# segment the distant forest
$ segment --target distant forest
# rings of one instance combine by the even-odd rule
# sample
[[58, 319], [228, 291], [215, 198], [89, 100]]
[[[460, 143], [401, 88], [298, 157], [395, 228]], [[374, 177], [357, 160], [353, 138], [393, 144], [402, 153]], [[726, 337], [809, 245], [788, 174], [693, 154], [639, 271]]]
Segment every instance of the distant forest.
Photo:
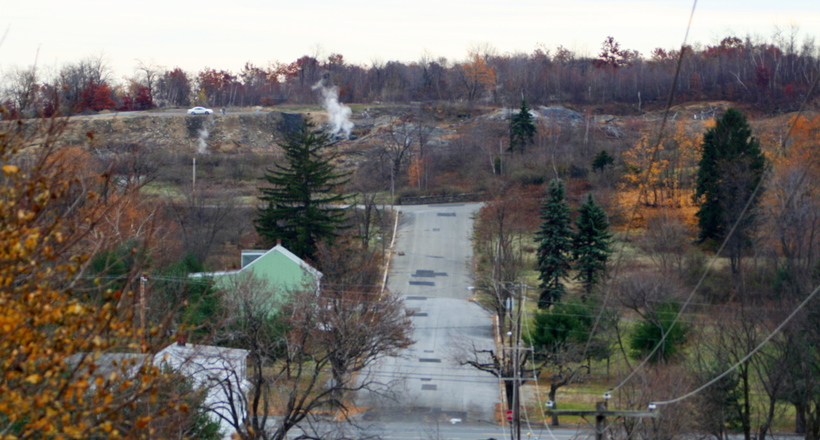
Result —
[[220, 107], [317, 103], [311, 87], [322, 79], [338, 87], [341, 101], [360, 103], [424, 101], [449, 101], [480, 105], [517, 107], [523, 94], [532, 105], [566, 104], [584, 106], [607, 105], [606, 112], [634, 113], [666, 102], [676, 70], [680, 69], [675, 88], [675, 101], [723, 100], [737, 102], [766, 113], [781, 113], [795, 110], [810, 91], [817, 75], [819, 48], [812, 38], [799, 39], [797, 31], [792, 29], [791, 33], [777, 33], [765, 41], [751, 37], [725, 37], [718, 44], [686, 46], [680, 63], [680, 51], [657, 48], [648, 56], [622, 47], [613, 36], [605, 39], [596, 58], [582, 57], [561, 46], [553, 50], [541, 48], [530, 53], [498, 54], [490, 46], [469, 51], [466, 62], [455, 62], [442, 58], [424, 57], [414, 62], [391, 61], [364, 66], [347, 63], [341, 53], [322, 58], [304, 56], [290, 63], [274, 61], [263, 67], [248, 63], [238, 72], [208, 68], [196, 73], [139, 62], [132, 78], [116, 83], [103, 55], [65, 64], [55, 75], [47, 77], [35, 66], [11, 68], [3, 72], [2, 99], [6, 118], [48, 116], [58, 111], [77, 113], [110, 109], [130, 110], [197, 105]]

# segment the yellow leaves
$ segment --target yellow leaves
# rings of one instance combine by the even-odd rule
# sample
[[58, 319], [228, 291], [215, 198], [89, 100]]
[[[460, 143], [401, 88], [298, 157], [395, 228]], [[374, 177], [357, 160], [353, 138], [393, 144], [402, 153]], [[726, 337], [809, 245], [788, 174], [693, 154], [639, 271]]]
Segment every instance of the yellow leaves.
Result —
[[[115, 356], [128, 352], [137, 341], [131, 313], [123, 307], [132, 294], [130, 285], [119, 291], [103, 292], [105, 281], [98, 288], [85, 278], [77, 278], [88, 266], [89, 250], [107, 248], [133, 236], [135, 230], [149, 230], [145, 218], [146, 207], [136, 193], [109, 192], [106, 198], [99, 196], [107, 180], [101, 179], [91, 156], [81, 148], [60, 146], [59, 133], [38, 132], [32, 126], [34, 141], [12, 145], [0, 164], [0, 176], [5, 176], [5, 184], [0, 186], [0, 285], [0, 411], [5, 421], [20, 425], [14, 433], [22, 438], [78, 439], [91, 438], [122, 438], [137, 420], [142, 427], [149, 419], [130, 417], [120, 412], [130, 399], [138, 403], [144, 417], [152, 383], [141, 383], [123, 379], [133, 372], [125, 366], [112, 373], [108, 353], [116, 351]], [[26, 159], [22, 160], [11, 150], [35, 144], [26, 150]], [[10, 132], [0, 126], [0, 138]], [[1, 440], [14, 438], [4, 431]]]
[[9, 177], [19, 172], [19, 168], [17, 166], [13, 165], [4, 165], [3, 167], [2, 165], [2, 170], [6, 177]]
[[33, 374], [26, 377], [25, 381], [31, 384], [35, 384], [39, 383], [42, 379], [42, 376], [39, 374]]
[[103, 431], [109, 433], [113, 431], [113, 426], [111, 422], [109, 421], [105, 421], [107, 422], [102, 423], [100, 427]]
[[29, 210], [22, 209], [18, 209], [17, 213], [17, 217], [18, 221], [24, 222], [30, 220], [34, 217], [35, 213]]
[[24, 241], [24, 245], [28, 250], [32, 250], [37, 246], [40, 241], [40, 237], [41, 238], [39, 233], [32, 233], [25, 237]]

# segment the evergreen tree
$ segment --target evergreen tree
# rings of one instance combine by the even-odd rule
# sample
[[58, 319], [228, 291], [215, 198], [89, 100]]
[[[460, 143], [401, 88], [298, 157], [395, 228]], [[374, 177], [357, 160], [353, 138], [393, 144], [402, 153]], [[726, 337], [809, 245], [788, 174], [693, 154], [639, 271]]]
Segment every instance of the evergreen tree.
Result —
[[660, 303], [642, 320], [637, 323], [628, 346], [632, 349], [632, 357], [637, 359], [652, 353], [659, 344], [661, 344], [648, 360], [653, 363], [666, 362], [674, 359], [688, 339], [689, 328], [680, 321], [675, 321], [681, 306], [674, 302]]
[[576, 233], [573, 238], [573, 254], [577, 262], [576, 267], [578, 272], [574, 279], [582, 281], [587, 295], [591, 293], [593, 286], [597, 284], [604, 272], [608, 258], [612, 251], [610, 247], [611, 234], [608, 230], [609, 222], [603, 209], [595, 203], [593, 197], [589, 194], [586, 202], [583, 203], [579, 210], [579, 214], [576, 220]]
[[563, 352], [578, 351], [573, 355], [575, 361], [580, 361], [581, 348], [586, 344], [595, 319], [595, 314], [588, 305], [571, 301], [564, 303], [556, 304], [549, 310], [540, 310], [535, 313], [530, 332], [523, 335], [525, 341], [533, 346], [537, 357], [541, 358]]
[[710, 129], [704, 134], [702, 154], [697, 175], [695, 199], [700, 205], [697, 213], [700, 242], [715, 245], [725, 240], [733, 225], [737, 222], [737, 228], [727, 244], [733, 272], [737, 272], [742, 249], [748, 244], [750, 231], [754, 218], [752, 208], [743, 214], [744, 208], [757, 187], [760, 183], [765, 169], [765, 158], [760, 150], [759, 142], [753, 137], [745, 116], [739, 111], [730, 107], [717, 122], [715, 127]]
[[315, 129], [312, 123], [306, 122], [296, 131], [287, 137], [283, 147], [285, 156], [284, 163], [276, 163], [272, 169], [267, 169], [264, 177], [272, 186], [259, 188], [262, 194], [259, 198], [264, 204], [260, 209], [254, 226], [267, 245], [273, 245], [278, 238], [295, 254], [303, 258], [314, 258], [318, 243], [322, 241], [331, 241], [337, 236], [336, 231], [347, 218], [347, 210], [338, 205], [345, 202], [348, 197], [335, 191], [346, 182], [344, 174], [337, 173], [332, 164], [335, 155], [325, 153], [330, 142], [329, 135]]
[[571, 255], [572, 233], [570, 225], [570, 208], [566, 201], [566, 192], [563, 180], [555, 179], [550, 182], [548, 192], [548, 198], [542, 206], [540, 218], [542, 222], [540, 229], [536, 234], [535, 241], [539, 243], [537, 256], [541, 294], [538, 303], [539, 308], [548, 308], [554, 303], [559, 302], [566, 291], [561, 279], [567, 276], [570, 267]]
[[532, 143], [537, 130], [533, 118], [527, 105], [526, 99], [522, 99], [521, 107], [519, 112], [511, 117], [510, 128], [510, 145], [508, 150], [514, 152], [517, 150], [523, 153], [527, 145]]
[[592, 167], [593, 171], [602, 171], [608, 166], [614, 164], [614, 158], [608, 154], [606, 150], [601, 150], [595, 157], [592, 163]]

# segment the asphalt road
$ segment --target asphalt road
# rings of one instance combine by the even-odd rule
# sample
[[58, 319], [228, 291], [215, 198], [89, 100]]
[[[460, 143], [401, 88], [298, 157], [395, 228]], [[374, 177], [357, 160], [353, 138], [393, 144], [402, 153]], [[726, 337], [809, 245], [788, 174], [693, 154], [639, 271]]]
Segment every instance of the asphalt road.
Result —
[[494, 349], [492, 319], [486, 310], [468, 300], [470, 296], [472, 248], [470, 238], [472, 231], [472, 217], [481, 204], [451, 204], [442, 205], [402, 206], [397, 240], [388, 281], [388, 288], [403, 297], [415, 328], [412, 336], [416, 343], [396, 357], [382, 359], [361, 377], [373, 379], [383, 384], [378, 393], [362, 391], [357, 398], [357, 405], [372, 408], [367, 415], [371, 420], [422, 420], [426, 422], [444, 422], [455, 417], [464, 421], [493, 421], [500, 394], [499, 381], [489, 374], [458, 363], [473, 348]]
[[[169, 109], [146, 111], [112, 111], [91, 115], [75, 115], [71, 118], [90, 118], [94, 119], [115, 118], [117, 117], [122, 118], [137, 116], [164, 117], [179, 116], [204, 117], [218, 117], [223, 116], [220, 112], [220, 108], [213, 108], [214, 113], [211, 115], [187, 115], [187, 109]], [[262, 113], [267, 113], [269, 111], [241, 109], [242, 110], [228, 110], [226, 115], [242, 115]]]
[[[316, 427], [316, 430], [303, 431], [298, 428], [290, 432], [288, 437], [294, 439], [304, 434], [311, 436], [318, 434], [322, 438], [344, 437], [361, 439], [398, 440], [481, 440], [492, 439], [501, 440], [510, 438], [510, 426], [505, 426], [481, 423], [464, 423], [452, 424], [447, 422], [423, 424], [404, 422], [384, 422], [386, 423], [364, 424], [356, 427], [341, 423], [330, 424]], [[543, 424], [538, 426], [522, 426], [522, 437], [532, 440], [562, 440], [589, 439], [595, 436], [590, 429], [583, 430], [569, 429], [551, 429]]]

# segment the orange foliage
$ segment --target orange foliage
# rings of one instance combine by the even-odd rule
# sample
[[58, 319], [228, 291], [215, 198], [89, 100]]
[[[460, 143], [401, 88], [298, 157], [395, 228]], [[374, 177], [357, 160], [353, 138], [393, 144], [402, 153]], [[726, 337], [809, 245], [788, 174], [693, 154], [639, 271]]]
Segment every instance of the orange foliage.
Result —
[[496, 81], [496, 76], [495, 69], [487, 64], [486, 59], [476, 52], [470, 52], [469, 56], [470, 61], [461, 65], [464, 72], [465, 80], [465, 84], [468, 94], [468, 99], [472, 100], [478, 96], [478, 92], [488, 89], [494, 85]]
[[769, 215], [771, 236], [779, 253], [789, 261], [789, 267], [801, 275], [810, 274], [815, 267], [817, 239], [820, 234], [820, 115], [812, 118], [800, 117], [792, 121], [794, 125], [786, 148], [772, 159], [773, 168], [764, 193], [763, 207]]
[[637, 202], [645, 206], [656, 207], [679, 207], [691, 205], [691, 198], [695, 188], [695, 177], [701, 149], [700, 133], [692, 133], [684, 123], [678, 123], [675, 132], [662, 141], [658, 148], [654, 131], [646, 132], [636, 146], [624, 152], [622, 156], [628, 169], [624, 178], [625, 190], [637, 190]]
[[418, 156], [414, 156], [411, 160], [411, 162], [408, 168], [408, 179], [411, 184], [416, 184], [421, 189], [421, 178], [423, 171], [423, 164], [421, 158]]
[[96, 282], [86, 279], [86, 270], [91, 259], [87, 241], [98, 233], [108, 243], [114, 243], [117, 237], [106, 237], [112, 231], [98, 228], [106, 217], [121, 208], [120, 197], [102, 197], [99, 191], [109, 183], [107, 177], [94, 173], [87, 153], [78, 148], [63, 148], [58, 143], [65, 124], [54, 119], [23, 130], [7, 125], [0, 128], [0, 161], [2, 168], [0, 191], [0, 354], [0, 438], [152, 438], [151, 430], [136, 431], [131, 420], [124, 420], [127, 410], [153, 393], [164, 374], [136, 355], [116, 365], [100, 363], [100, 357], [109, 352], [145, 352], [149, 347], [140, 344], [139, 332], [131, 323], [131, 307], [118, 309], [118, 304], [129, 304], [133, 297], [130, 291], [95, 291]]

